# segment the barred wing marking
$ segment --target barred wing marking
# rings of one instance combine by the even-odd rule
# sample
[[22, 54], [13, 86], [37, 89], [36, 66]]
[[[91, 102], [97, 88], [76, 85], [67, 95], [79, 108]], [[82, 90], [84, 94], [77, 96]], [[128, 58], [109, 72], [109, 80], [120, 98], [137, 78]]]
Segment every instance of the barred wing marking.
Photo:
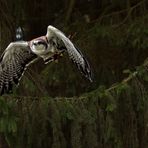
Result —
[[52, 26], [48, 26], [47, 33], [46, 35], [48, 40], [50, 41], [50, 39], [57, 38], [63, 42], [65, 46], [69, 56], [72, 61], [76, 64], [78, 68], [84, 76], [90, 80], [92, 82], [91, 74], [91, 70], [90, 66], [88, 62], [83, 55], [78, 49], [76, 49], [72, 42], [71, 43], [70, 39], [65, 36], [63, 32], [62, 32], [56, 28]]
[[3, 93], [8, 93], [12, 91], [13, 83], [18, 84], [18, 83], [26, 68], [31, 62], [37, 58], [37, 56], [31, 52], [30, 47], [29, 47], [27, 42], [22, 41], [20, 42], [14, 42], [9, 44], [9, 45], [3, 53], [0, 60], [0, 92], [1, 96]]

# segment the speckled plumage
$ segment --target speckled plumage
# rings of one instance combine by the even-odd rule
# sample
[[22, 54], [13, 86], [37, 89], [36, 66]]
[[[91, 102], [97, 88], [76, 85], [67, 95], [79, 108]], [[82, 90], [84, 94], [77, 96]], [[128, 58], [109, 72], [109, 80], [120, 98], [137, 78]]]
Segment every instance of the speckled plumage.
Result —
[[89, 64], [83, 55], [73, 44], [70, 40], [70, 39], [65, 36], [61, 31], [56, 28], [52, 26], [48, 26], [47, 33], [46, 35], [32, 40], [28, 42], [26, 41], [19, 41], [10, 43], [3, 53], [0, 59], [0, 95], [11, 92], [14, 84], [18, 84], [18, 83], [22, 76], [27, 66], [38, 59], [41, 58], [43, 59], [45, 63], [51, 62], [57, 59], [54, 57], [58, 58], [57, 54], [58, 55], [60, 55], [63, 51], [67, 52], [71, 60], [76, 64], [78, 68], [85, 77], [92, 81], [91, 76], [91, 70]]
[[20, 42], [15, 42], [10, 44], [6, 49], [2, 55], [0, 61], [0, 92], [1, 96], [3, 93], [8, 93], [12, 91], [13, 83], [18, 84], [19, 81], [21, 77], [22, 76], [26, 66], [33, 60], [37, 58], [37, 56], [31, 52], [30, 47], [29, 47], [27, 42], [22, 42], [22, 41]]
[[78, 68], [83, 75], [92, 82], [92, 74], [90, 66], [86, 58], [85, 58], [80, 50], [74, 46], [74, 45], [70, 40], [70, 39], [65, 36], [63, 32], [62, 32], [56, 28], [52, 26], [48, 26], [47, 31], [46, 37], [49, 39], [50, 39], [54, 40], [56, 45], [60, 45], [59, 44], [63, 47], [64, 45], [65, 50], [68, 54], [70, 59], [71, 59], [73, 63], [75, 63]]

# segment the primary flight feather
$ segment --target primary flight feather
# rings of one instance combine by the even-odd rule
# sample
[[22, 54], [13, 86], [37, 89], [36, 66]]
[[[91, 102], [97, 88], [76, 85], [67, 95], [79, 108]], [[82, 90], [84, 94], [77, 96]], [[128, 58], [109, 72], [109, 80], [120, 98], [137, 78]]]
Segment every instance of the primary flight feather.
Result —
[[3, 53], [0, 59], [0, 94], [8, 93], [12, 91], [13, 85], [14, 84], [18, 84], [19, 81], [28, 65], [32, 63], [40, 58], [42, 58], [46, 64], [53, 61], [57, 59], [62, 52], [66, 51], [68, 54], [71, 60], [75, 63], [82, 74], [92, 82], [91, 74], [91, 70], [88, 62], [80, 51], [74, 45], [70, 40], [70, 39], [65, 36], [63, 32], [52, 26], [48, 26], [47, 30], [47, 34], [38, 38], [34, 39], [30, 41], [19, 41], [10, 43]]

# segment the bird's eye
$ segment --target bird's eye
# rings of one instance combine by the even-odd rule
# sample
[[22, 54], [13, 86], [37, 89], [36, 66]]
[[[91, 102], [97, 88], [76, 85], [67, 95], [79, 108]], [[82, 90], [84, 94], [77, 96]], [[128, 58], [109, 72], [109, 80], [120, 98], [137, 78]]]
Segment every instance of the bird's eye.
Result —
[[37, 42], [33, 42], [33, 45], [37, 45], [38, 43]]
[[46, 44], [44, 42], [40, 41], [39, 40], [38, 44]]
[[43, 44], [45, 43], [41, 41], [37, 41], [32, 44], [37, 45]]

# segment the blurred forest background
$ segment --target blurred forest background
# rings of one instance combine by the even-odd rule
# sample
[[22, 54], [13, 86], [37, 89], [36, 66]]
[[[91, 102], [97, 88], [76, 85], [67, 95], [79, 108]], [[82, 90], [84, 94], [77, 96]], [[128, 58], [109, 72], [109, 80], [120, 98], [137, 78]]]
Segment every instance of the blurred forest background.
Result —
[[45, 66], [41, 60], [30, 66], [26, 72], [19, 85], [14, 91], [13, 95], [6, 95], [0, 98], [0, 148], [72, 148], [148, 148], [148, 60], [146, 60], [148, 56], [148, 0], [12, 0], [0, 0], [0, 51], [3, 52], [10, 42], [15, 41], [15, 31], [18, 26], [22, 26], [24, 33], [24, 40], [29, 40], [46, 34], [47, 26], [52, 25], [60, 29], [67, 35], [73, 35], [72, 41], [76, 46], [80, 48], [92, 66], [94, 83], [90, 84], [75, 68], [65, 53], [58, 63], [51, 63]]

